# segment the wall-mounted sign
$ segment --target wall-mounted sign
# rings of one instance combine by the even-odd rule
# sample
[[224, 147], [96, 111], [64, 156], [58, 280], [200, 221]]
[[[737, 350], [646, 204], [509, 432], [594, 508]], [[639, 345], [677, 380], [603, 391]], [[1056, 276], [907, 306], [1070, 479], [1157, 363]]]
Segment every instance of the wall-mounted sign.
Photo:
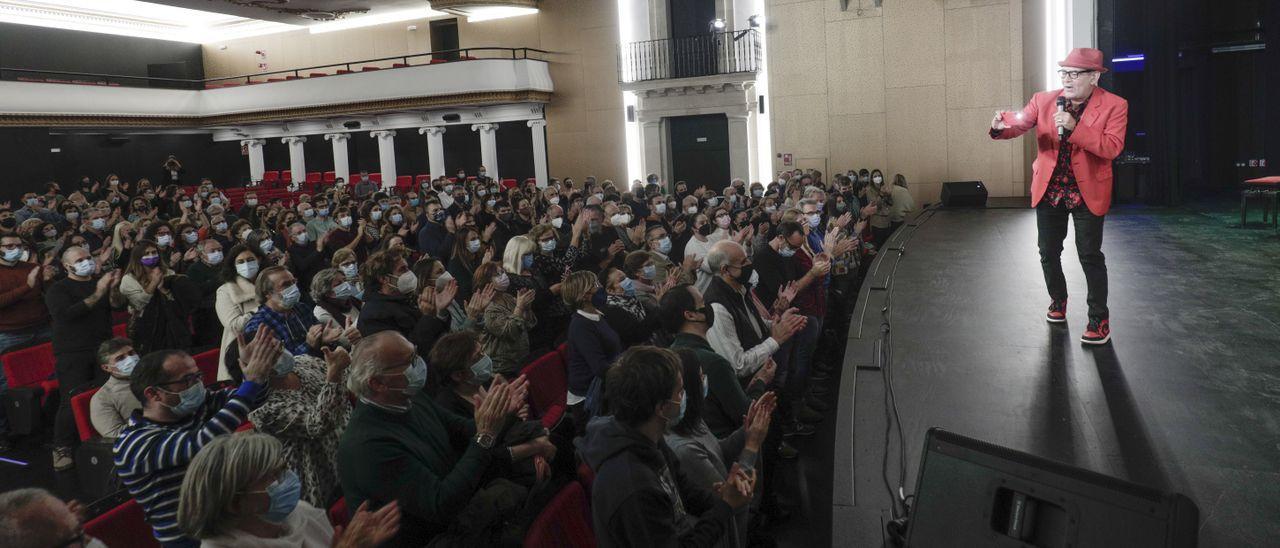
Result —
[[793, 153], [783, 153], [781, 154], [784, 167], [785, 166], [793, 166]]

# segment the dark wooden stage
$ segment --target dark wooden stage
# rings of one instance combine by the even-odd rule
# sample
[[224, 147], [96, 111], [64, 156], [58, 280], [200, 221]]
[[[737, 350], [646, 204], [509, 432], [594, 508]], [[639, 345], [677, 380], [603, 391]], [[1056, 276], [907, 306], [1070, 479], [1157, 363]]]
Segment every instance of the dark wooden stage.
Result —
[[[1085, 285], [1069, 232], [1063, 262], [1071, 294], [1067, 325], [1050, 325], [1043, 319], [1048, 303], [1037, 254], [1035, 211], [1024, 208], [926, 211], [896, 233], [868, 274], [850, 327], [835, 414], [806, 445], [806, 458], [830, 443], [830, 460], [813, 455], [800, 465], [807, 493], [807, 538], [778, 539], [785, 545], [881, 546], [890, 512], [890, 487], [897, 492], [901, 445], [895, 425], [886, 437], [886, 375], [890, 374], [905, 440], [905, 495], [913, 493], [926, 429], [933, 426], [1149, 486], [1186, 494], [1200, 507], [1199, 546], [1276, 546], [1280, 533], [1280, 243], [1270, 231], [1231, 228], [1213, 216], [1180, 209], [1115, 208], [1106, 220], [1104, 246], [1109, 272], [1113, 343], [1100, 347], [1084, 347], [1078, 339], [1086, 324]], [[876, 341], [882, 338], [882, 311], [889, 299], [889, 366], [876, 370]]]

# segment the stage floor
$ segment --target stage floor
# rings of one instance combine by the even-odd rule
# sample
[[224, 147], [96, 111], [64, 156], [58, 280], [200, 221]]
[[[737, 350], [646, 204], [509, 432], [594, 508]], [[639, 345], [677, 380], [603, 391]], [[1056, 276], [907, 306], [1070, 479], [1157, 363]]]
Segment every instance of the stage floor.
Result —
[[[1107, 257], [1113, 342], [1103, 347], [1084, 347], [1078, 339], [1086, 324], [1086, 287], [1070, 232], [1062, 258], [1071, 296], [1067, 324], [1055, 326], [1043, 320], [1048, 303], [1037, 254], [1035, 212], [1029, 209], [937, 210], [895, 236], [906, 247], [890, 283], [888, 261], [869, 277], [853, 321], [842, 373], [838, 416], [829, 434], [832, 445], [830, 539], [835, 546], [881, 546], [891, 500], [882, 469], [886, 443], [886, 389], [884, 371], [862, 368], [874, 364], [872, 346], [882, 324], [878, 302], [891, 293], [891, 378], [906, 439], [905, 494], [913, 493], [925, 431], [934, 426], [1084, 468], [1189, 496], [1200, 508], [1200, 546], [1274, 546], [1280, 532], [1280, 243], [1270, 230], [1230, 229], [1217, 218], [1179, 209], [1117, 208], [1107, 217], [1103, 250]], [[895, 428], [887, 465], [891, 485], [897, 487], [899, 445]], [[819, 527], [825, 512], [813, 507]]]

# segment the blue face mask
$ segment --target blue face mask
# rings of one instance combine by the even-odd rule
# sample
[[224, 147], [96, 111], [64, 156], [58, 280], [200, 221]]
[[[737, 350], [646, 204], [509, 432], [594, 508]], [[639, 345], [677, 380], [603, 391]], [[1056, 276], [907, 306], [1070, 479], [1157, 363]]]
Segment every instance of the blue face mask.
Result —
[[625, 295], [631, 297], [635, 296], [636, 292], [635, 283], [631, 278], [624, 278], [620, 284], [623, 290]]
[[423, 387], [427, 379], [428, 373], [427, 366], [420, 356], [415, 356], [414, 360], [409, 368], [405, 370], [405, 376], [408, 384], [403, 390], [406, 395], [411, 398], [417, 394]]
[[180, 398], [180, 402], [176, 405], [170, 407], [171, 411], [176, 415], [180, 417], [186, 417], [192, 414], [204, 403], [206, 396], [206, 391], [203, 384], [197, 383], [179, 393]]
[[708, 397], [709, 391], [709, 385], [706, 378], [702, 378], [702, 390], [704, 401]]
[[795, 255], [796, 251], [795, 249], [788, 246], [784, 244], [784, 246], [778, 251], [779, 255], [785, 258], [789, 258]]
[[687, 394], [682, 391], [677, 415], [670, 421], [669, 426], [673, 426], [680, 423], [683, 420], [687, 405]]
[[295, 366], [295, 358], [288, 350], [282, 352], [275, 365], [272, 372], [273, 376], [285, 376], [294, 370]]
[[522, 267], [526, 270], [531, 268], [533, 264], [533, 254], [526, 254], [522, 259]]
[[296, 284], [283, 289], [280, 294], [282, 306], [286, 309], [291, 309], [300, 301], [301, 292]]
[[270, 498], [270, 506], [262, 517], [266, 521], [277, 524], [284, 523], [299, 503], [301, 492], [301, 485], [300, 480], [296, 473], [291, 470], [285, 470], [277, 481], [268, 486], [266, 492]]
[[645, 265], [642, 270], [642, 273], [646, 279], [651, 280], [655, 279], [657, 274], [656, 265]]
[[672, 247], [672, 243], [669, 237], [665, 237], [658, 242], [658, 252], [666, 255], [670, 253]]
[[418, 206], [420, 202], [420, 199], [415, 198], [409, 200], [409, 205], [412, 206]]
[[486, 385], [492, 378], [493, 363], [491, 358], [486, 354], [469, 367], [474, 376], [470, 382], [474, 385]]

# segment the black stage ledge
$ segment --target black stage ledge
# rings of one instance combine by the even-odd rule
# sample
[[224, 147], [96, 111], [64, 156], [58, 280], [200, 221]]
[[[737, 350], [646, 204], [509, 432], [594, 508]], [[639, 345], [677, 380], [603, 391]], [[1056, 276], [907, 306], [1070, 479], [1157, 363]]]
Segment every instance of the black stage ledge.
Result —
[[[891, 494], [913, 495], [926, 431], [932, 426], [1160, 490], [1184, 493], [1199, 506], [1199, 546], [1266, 546], [1280, 538], [1280, 299], [1280, 244], [1267, 233], [1229, 228], [1223, 217], [1177, 209], [1117, 207], [1107, 217], [1104, 245], [1109, 271], [1113, 343], [1102, 347], [1085, 347], [1078, 341], [1086, 320], [1085, 285], [1070, 232], [1062, 259], [1071, 296], [1067, 325], [1052, 326], [1043, 319], [1048, 303], [1037, 252], [1035, 214], [1023, 198], [1017, 207], [977, 209], [924, 209], [894, 235], [870, 267], [850, 323], [834, 424], [825, 422], [814, 442], [832, 447], [828, 485], [820, 469], [808, 470], [810, 545], [889, 547], [884, 525], [892, 519]], [[887, 379], [891, 379], [899, 421], [888, 403]], [[830, 506], [820, 503], [829, 484]]]

